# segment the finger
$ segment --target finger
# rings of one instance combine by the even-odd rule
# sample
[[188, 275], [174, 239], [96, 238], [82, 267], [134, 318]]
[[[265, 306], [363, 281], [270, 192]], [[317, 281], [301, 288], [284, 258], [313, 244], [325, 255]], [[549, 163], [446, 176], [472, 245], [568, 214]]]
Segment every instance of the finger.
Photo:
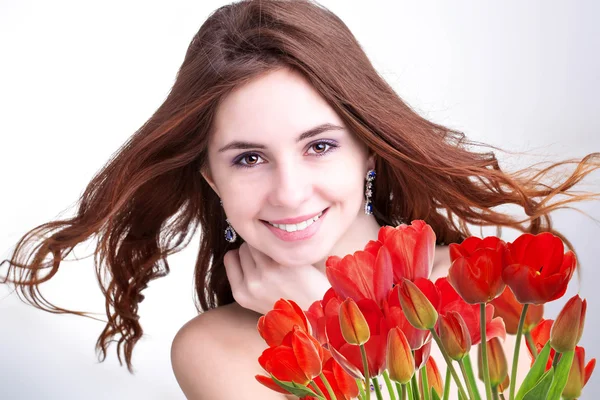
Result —
[[265, 268], [275, 268], [281, 266], [269, 256], [251, 245], [247, 245], [248, 249], [251, 255], [255, 262], [256, 268], [264, 267]]
[[227, 276], [229, 281], [232, 288], [241, 286], [244, 279], [244, 275], [240, 260], [239, 252], [238, 248], [227, 252], [224, 257], [224, 264]]
[[241, 267], [243, 271], [244, 275], [244, 279], [247, 280], [251, 278], [256, 276], [257, 272], [257, 266], [256, 261], [253, 256], [247, 243], [245, 242], [239, 247], [240, 253], [240, 257]]

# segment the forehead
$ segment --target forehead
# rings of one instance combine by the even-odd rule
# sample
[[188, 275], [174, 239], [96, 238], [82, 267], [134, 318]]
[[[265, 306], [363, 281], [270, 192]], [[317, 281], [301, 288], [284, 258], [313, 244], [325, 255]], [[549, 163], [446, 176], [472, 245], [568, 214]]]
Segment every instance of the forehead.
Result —
[[279, 69], [260, 76], [237, 88], [227, 95], [219, 105], [216, 112], [214, 127], [214, 143], [218, 145], [235, 139], [296, 137], [297, 134], [320, 124], [327, 122], [343, 125], [342, 121], [336, 113], [304, 77], [300, 73], [286, 69]]

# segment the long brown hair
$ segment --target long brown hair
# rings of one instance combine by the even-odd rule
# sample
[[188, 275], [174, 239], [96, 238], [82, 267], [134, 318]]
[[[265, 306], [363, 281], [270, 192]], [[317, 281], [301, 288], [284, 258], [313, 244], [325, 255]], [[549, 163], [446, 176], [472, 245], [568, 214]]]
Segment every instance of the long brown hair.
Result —
[[[213, 12], [193, 38], [169, 96], [145, 124], [122, 146], [88, 185], [78, 202], [76, 216], [39, 225], [22, 236], [14, 250], [3, 282], [15, 285], [20, 298], [39, 308], [54, 313], [87, 314], [56, 307], [42, 296], [38, 285], [54, 277], [62, 261], [80, 242], [97, 238], [94, 261], [98, 280], [105, 296], [108, 321], [96, 344], [104, 361], [110, 341], [116, 337], [119, 362], [123, 353], [130, 372], [132, 352], [143, 331], [138, 320], [138, 308], [149, 281], [169, 274], [168, 256], [186, 247], [197, 228], [201, 229], [200, 246], [195, 268], [196, 307], [201, 311], [234, 302], [223, 264], [224, 253], [241, 245], [241, 239], [232, 245], [224, 240], [225, 216], [218, 197], [199, 173], [207, 165], [207, 145], [213, 118], [221, 99], [240, 84], [277, 68], [290, 68], [303, 74], [343, 120], [347, 127], [377, 155], [374, 201], [375, 215], [380, 225], [392, 225], [421, 218], [433, 227], [439, 243], [459, 242], [471, 235], [467, 225], [510, 227], [533, 234], [549, 230], [563, 239], [571, 249], [571, 243], [552, 228], [550, 212], [574, 202], [596, 198], [591, 192], [576, 195], [569, 190], [585, 176], [600, 166], [597, 152], [579, 160], [568, 160], [542, 168], [534, 167], [511, 173], [503, 172], [493, 151], [478, 152], [464, 134], [424, 119], [411, 109], [377, 73], [351, 32], [338, 17], [318, 4], [304, 0], [284, 1], [244, 1], [222, 7]], [[493, 209], [506, 203], [521, 206], [528, 217], [521, 219]], [[551, 184], [543, 183], [554, 171], [560, 179]], [[558, 167], [574, 165], [572, 173], [566, 173]], [[564, 198], [551, 202], [562, 194]]]

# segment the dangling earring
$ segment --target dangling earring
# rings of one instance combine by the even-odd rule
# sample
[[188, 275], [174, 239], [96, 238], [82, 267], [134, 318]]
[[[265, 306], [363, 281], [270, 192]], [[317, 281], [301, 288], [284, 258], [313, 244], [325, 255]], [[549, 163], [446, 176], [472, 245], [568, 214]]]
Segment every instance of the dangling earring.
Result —
[[[235, 231], [231, 225], [228, 219], [226, 219], [226, 221], [228, 225], [224, 232], [225, 238], [227, 242], [232, 243], [236, 241], [237, 237], [237, 235]], [[221, 199], [220, 202], [221, 206], [223, 206], [223, 203]]]
[[376, 174], [375, 170], [373, 169], [367, 172], [366, 178], [367, 184], [366, 182], [365, 197], [366, 201], [365, 202], [365, 206], [364, 210], [366, 215], [373, 215], [373, 205], [371, 200], [373, 193], [373, 182], [375, 178]]

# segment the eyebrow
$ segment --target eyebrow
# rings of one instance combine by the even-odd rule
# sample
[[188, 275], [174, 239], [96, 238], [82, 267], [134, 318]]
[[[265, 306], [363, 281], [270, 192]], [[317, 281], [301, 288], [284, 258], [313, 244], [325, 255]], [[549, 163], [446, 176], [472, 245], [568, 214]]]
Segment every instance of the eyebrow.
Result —
[[[326, 131], [335, 130], [343, 130], [344, 127], [328, 123], [324, 123], [308, 130], [300, 134], [300, 135], [296, 140], [297, 143], [308, 138], [310, 138]], [[228, 150], [235, 149], [266, 149], [266, 146], [262, 144], [243, 141], [234, 141], [217, 150], [219, 153], [224, 152]]]

